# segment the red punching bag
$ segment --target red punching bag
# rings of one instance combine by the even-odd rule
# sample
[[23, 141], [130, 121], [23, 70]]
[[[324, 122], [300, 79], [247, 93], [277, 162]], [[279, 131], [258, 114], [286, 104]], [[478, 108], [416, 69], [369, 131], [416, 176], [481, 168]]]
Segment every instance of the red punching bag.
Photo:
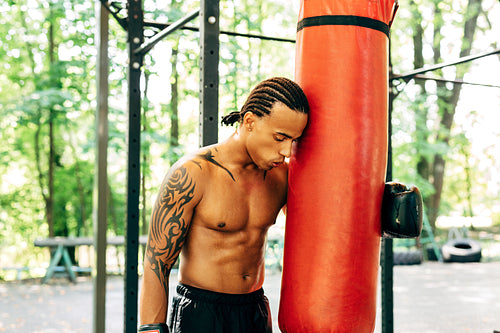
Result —
[[283, 274], [279, 314], [279, 327], [284, 332], [373, 332], [375, 324], [377, 283], [379, 261], [381, 205], [386, 172], [388, 117], [388, 35], [390, 23], [395, 13], [395, 0], [303, 0], [300, 7], [296, 52], [296, 79], [307, 95], [311, 107], [308, 125], [290, 158], [288, 204], [285, 237]]

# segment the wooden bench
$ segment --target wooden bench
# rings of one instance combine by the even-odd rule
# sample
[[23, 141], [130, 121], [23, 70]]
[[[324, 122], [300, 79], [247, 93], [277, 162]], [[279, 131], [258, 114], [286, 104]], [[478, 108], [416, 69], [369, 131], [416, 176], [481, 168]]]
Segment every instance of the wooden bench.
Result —
[[[91, 271], [91, 267], [79, 267], [74, 265], [69, 254], [68, 248], [80, 246], [94, 246], [94, 239], [91, 237], [56, 237], [52, 238], [39, 239], [35, 240], [34, 245], [38, 247], [43, 247], [56, 248], [52, 256], [49, 266], [41, 283], [46, 283], [53, 276], [55, 272], [67, 272], [70, 282], [76, 282], [76, 276], [75, 272], [87, 272]], [[269, 235], [268, 242], [268, 247], [266, 251], [267, 268], [275, 268], [281, 271], [281, 263], [283, 247], [283, 238], [276, 235]], [[107, 238], [107, 245], [116, 246], [121, 246], [125, 244], [125, 240], [124, 236], [116, 236]], [[144, 246], [147, 241], [147, 235], [141, 235], [139, 238], [139, 243]], [[61, 261], [62, 266], [58, 266]]]
[[[42, 282], [45, 283], [53, 276], [55, 272], [61, 270], [58, 262], [63, 262], [62, 271], [66, 271], [71, 282], [76, 282], [76, 278], [75, 271], [84, 271], [86, 270], [78, 266], [74, 266], [67, 248], [81, 246], [94, 246], [94, 239], [91, 237], [52, 237], [54, 238], [36, 239], [34, 245], [38, 247], [47, 247], [56, 249], [53, 255]], [[125, 244], [125, 236], [116, 236], [107, 238], [107, 245], [118, 246]], [[147, 240], [147, 236], [142, 234], [139, 238], [139, 243], [142, 245], [146, 244]], [[92, 269], [88, 268], [86, 271], [88, 271]]]

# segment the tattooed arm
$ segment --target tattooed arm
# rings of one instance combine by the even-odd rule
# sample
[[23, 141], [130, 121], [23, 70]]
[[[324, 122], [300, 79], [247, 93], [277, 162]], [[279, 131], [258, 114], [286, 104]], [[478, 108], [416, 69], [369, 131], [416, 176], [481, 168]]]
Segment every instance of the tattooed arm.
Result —
[[166, 323], [168, 303], [169, 277], [170, 271], [176, 260], [187, 236], [194, 208], [200, 199], [199, 187], [196, 181], [197, 167], [193, 168], [193, 164], [183, 164], [185, 165], [174, 166], [165, 177], [153, 209], [150, 225], [148, 241], [144, 261], [144, 273], [141, 291], [140, 304], [140, 314], [141, 324]]

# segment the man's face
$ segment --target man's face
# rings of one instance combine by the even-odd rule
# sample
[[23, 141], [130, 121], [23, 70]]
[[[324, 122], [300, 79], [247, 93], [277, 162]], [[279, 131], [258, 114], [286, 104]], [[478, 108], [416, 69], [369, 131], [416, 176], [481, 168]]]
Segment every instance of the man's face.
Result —
[[291, 109], [282, 103], [276, 102], [272, 107], [270, 115], [259, 117], [253, 115], [252, 119], [251, 130], [248, 135], [247, 147], [248, 153], [253, 161], [260, 169], [269, 170], [282, 164], [285, 160], [285, 158], [289, 158], [292, 150], [292, 143], [301, 136], [308, 119], [307, 114], [295, 111]]

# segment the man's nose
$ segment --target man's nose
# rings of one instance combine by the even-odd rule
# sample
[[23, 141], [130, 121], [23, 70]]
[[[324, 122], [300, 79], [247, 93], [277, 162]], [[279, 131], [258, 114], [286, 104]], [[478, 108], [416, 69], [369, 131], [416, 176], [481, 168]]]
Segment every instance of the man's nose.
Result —
[[288, 143], [285, 143], [282, 148], [280, 152], [280, 154], [286, 158], [289, 158], [291, 154], [292, 146], [292, 142]]

